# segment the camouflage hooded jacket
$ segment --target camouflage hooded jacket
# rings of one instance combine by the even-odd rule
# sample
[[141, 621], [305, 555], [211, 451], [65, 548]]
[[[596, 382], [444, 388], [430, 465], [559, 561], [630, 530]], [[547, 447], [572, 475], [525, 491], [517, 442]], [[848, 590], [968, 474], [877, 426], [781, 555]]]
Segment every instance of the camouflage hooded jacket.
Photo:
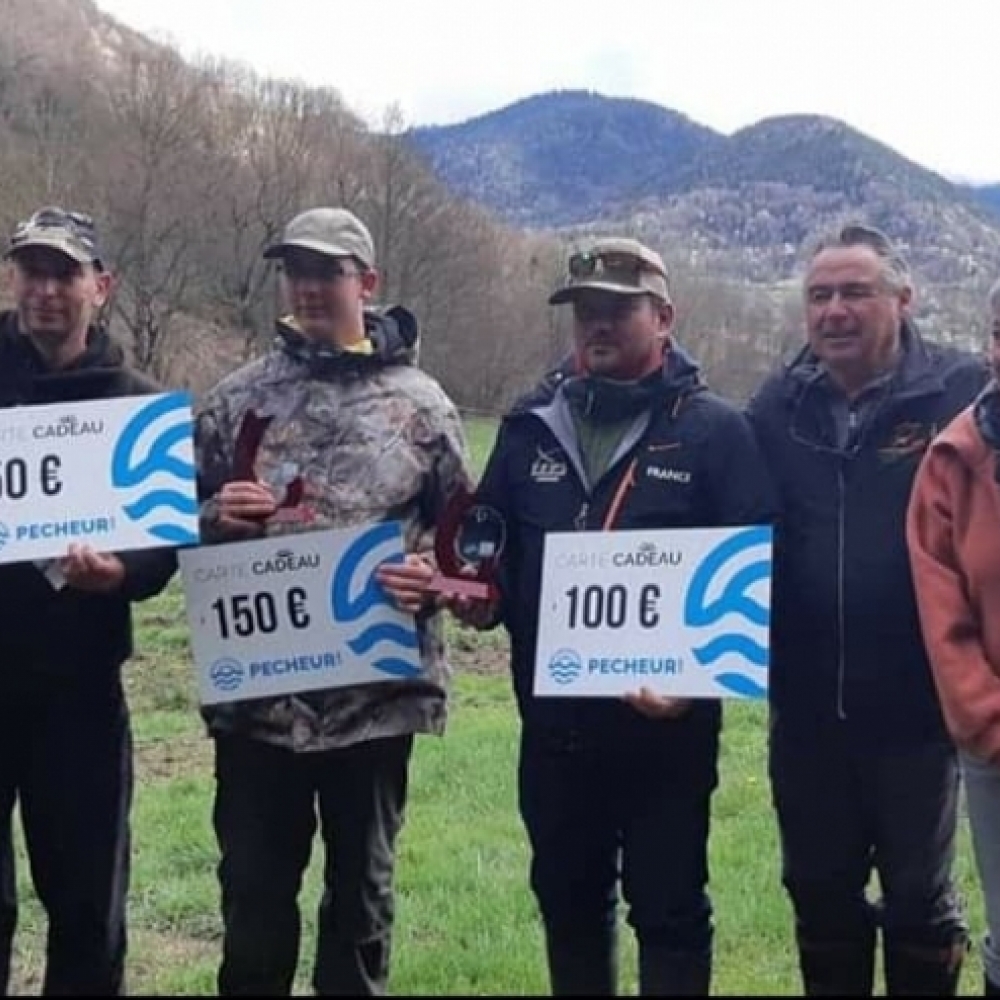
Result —
[[[464, 435], [458, 412], [435, 380], [414, 365], [418, 331], [413, 315], [400, 307], [365, 313], [370, 353], [346, 352], [316, 345], [301, 335], [289, 321], [278, 322], [276, 348], [218, 382], [196, 409], [195, 441], [200, 480], [202, 533], [205, 541], [218, 541], [216, 493], [225, 482], [247, 475], [234, 451], [240, 428], [247, 419], [267, 418], [251, 472], [274, 488], [279, 497], [293, 482], [301, 518], [269, 521], [266, 534], [356, 526], [386, 520], [401, 522], [407, 551], [431, 551], [434, 525], [453, 490], [469, 483]], [[236, 732], [299, 751], [325, 750], [379, 737], [421, 732], [441, 733], [445, 724], [448, 669], [440, 613], [417, 617], [423, 674], [421, 678], [360, 685], [204, 707], [203, 712], [211, 735]]]

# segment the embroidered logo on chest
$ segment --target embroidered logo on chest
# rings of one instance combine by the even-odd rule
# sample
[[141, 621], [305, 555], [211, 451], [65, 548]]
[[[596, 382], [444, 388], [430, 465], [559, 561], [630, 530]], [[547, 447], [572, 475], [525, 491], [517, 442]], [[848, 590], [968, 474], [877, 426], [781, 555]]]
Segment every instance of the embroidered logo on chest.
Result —
[[690, 484], [692, 477], [690, 470], [677, 469], [655, 465], [648, 465], [645, 470], [646, 476], [664, 482], [672, 482], [682, 484]]
[[567, 463], [560, 454], [553, 455], [544, 451], [541, 447], [537, 447], [536, 457], [531, 466], [530, 471], [531, 478], [538, 483], [554, 483], [559, 482], [566, 476], [568, 469]]
[[924, 424], [914, 421], [909, 421], [898, 424], [889, 430], [886, 443], [877, 450], [882, 463], [895, 462], [908, 457], [922, 454], [938, 431], [937, 424]]

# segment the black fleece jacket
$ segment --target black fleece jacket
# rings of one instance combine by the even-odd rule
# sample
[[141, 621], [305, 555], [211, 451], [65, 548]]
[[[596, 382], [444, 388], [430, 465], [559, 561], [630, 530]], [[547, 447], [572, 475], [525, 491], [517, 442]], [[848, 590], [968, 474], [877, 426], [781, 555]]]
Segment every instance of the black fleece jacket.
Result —
[[[174, 549], [151, 549], [118, 554], [127, 568], [124, 586], [112, 594], [89, 594], [67, 587], [56, 591], [32, 562], [0, 565], [0, 691], [61, 681], [85, 680], [99, 684], [101, 677], [114, 677], [133, 649], [131, 602], [146, 599], [162, 591], [177, 568]], [[0, 313], [0, 407], [105, 399], [160, 392], [156, 384], [125, 366], [123, 352], [101, 327], [90, 328], [85, 353], [66, 369], [50, 370], [27, 336], [19, 328], [15, 312]]]

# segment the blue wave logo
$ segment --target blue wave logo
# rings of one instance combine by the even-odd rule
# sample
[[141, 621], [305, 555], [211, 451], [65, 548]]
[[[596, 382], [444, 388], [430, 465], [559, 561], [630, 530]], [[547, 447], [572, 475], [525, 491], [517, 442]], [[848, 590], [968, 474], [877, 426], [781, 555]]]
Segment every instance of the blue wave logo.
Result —
[[709, 552], [695, 570], [685, 598], [684, 623], [688, 628], [712, 630], [711, 638], [692, 650], [697, 663], [714, 671], [714, 680], [721, 687], [741, 697], [762, 698], [766, 696], [766, 674], [768, 666], [768, 632], [770, 621], [769, 607], [754, 596], [753, 591], [770, 586], [772, 533], [770, 527], [751, 527], [732, 535]]
[[580, 657], [575, 651], [568, 649], [559, 649], [553, 655], [548, 665], [549, 674], [558, 685], [567, 685], [575, 681], [582, 671], [583, 663]]
[[237, 689], [244, 681], [246, 672], [244, 667], [239, 661], [229, 657], [223, 657], [212, 663], [209, 672], [210, 681], [216, 689], [226, 692], [231, 692]]
[[333, 618], [340, 622], [358, 622], [359, 631], [347, 640], [348, 647], [357, 655], [365, 655], [378, 646], [388, 646], [389, 652], [376, 656], [371, 662], [375, 669], [396, 677], [411, 678], [422, 674], [419, 657], [418, 640], [413, 630], [391, 621], [365, 625], [364, 620], [374, 609], [388, 607], [395, 609], [387, 594], [374, 577], [374, 569], [380, 563], [390, 560], [401, 561], [399, 525], [393, 522], [385, 522], [373, 526], [355, 539], [340, 559], [332, 581], [331, 600]]
[[11, 532], [8, 526], [4, 523], [0, 521], [0, 548], [3, 548], [10, 539]]
[[136, 496], [123, 506], [124, 513], [131, 520], [142, 525], [151, 536], [170, 544], [178, 545], [195, 544], [199, 539], [196, 526], [198, 510], [194, 487], [196, 476], [191, 444], [193, 428], [188, 397], [182, 392], [158, 396], [135, 414], [122, 431], [112, 456], [111, 480], [114, 488]]

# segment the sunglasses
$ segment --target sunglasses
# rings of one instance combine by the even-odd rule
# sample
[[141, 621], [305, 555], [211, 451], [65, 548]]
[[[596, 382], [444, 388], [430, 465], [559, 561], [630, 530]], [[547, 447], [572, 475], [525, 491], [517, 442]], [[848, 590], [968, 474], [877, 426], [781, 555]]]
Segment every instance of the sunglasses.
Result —
[[639, 276], [645, 270], [653, 270], [647, 262], [628, 252], [614, 251], [584, 252], [575, 253], [569, 258], [568, 269], [570, 277], [575, 280], [599, 279], [604, 278], [640, 286]]
[[306, 258], [286, 257], [280, 265], [280, 270], [289, 280], [307, 280], [332, 281], [349, 278], [360, 277], [363, 273], [359, 268], [353, 267], [346, 261], [328, 257]]
[[34, 255], [29, 249], [15, 256], [14, 261], [19, 272], [28, 280], [37, 281], [53, 279], [60, 282], [71, 282], [83, 273], [82, 265], [61, 253], [45, 253]]
[[604, 321], [615, 322], [626, 319], [640, 308], [645, 296], [625, 294], [606, 294], [602, 297], [591, 299], [580, 297], [573, 300], [573, 311], [575, 319], [582, 324]]
[[56, 229], [70, 232], [91, 250], [96, 245], [96, 227], [92, 217], [84, 213], [53, 208], [45, 208], [35, 213], [28, 219], [18, 224], [11, 241], [15, 245], [40, 229]]

